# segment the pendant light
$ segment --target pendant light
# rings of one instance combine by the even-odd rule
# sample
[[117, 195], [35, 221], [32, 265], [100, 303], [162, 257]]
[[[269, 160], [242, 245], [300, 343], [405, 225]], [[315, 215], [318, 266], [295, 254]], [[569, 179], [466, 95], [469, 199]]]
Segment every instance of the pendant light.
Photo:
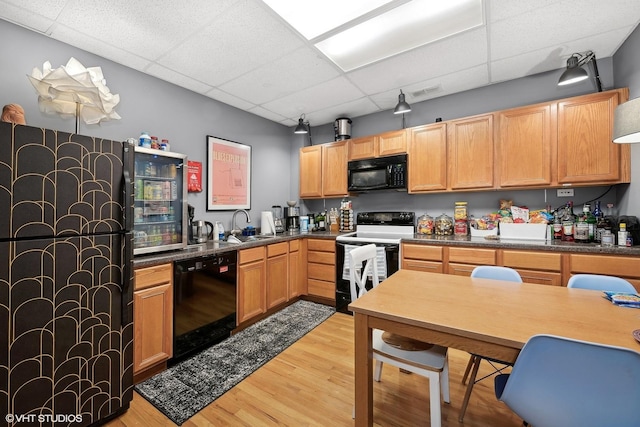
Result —
[[640, 98], [636, 98], [617, 106], [614, 113], [614, 120], [613, 143], [636, 143], [640, 142]]
[[398, 103], [395, 108], [394, 110], [394, 114], [403, 114], [411, 111], [411, 107], [405, 100], [405, 96], [401, 89], [398, 98]]
[[309, 144], [310, 145], [312, 145], [311, 128], [309, 121], [304, 121], [305, 115], [306, 114], [302, 114], [299, 119], [296, 128], [294, 129], [294, 133], [297, 134], [308, 134]]

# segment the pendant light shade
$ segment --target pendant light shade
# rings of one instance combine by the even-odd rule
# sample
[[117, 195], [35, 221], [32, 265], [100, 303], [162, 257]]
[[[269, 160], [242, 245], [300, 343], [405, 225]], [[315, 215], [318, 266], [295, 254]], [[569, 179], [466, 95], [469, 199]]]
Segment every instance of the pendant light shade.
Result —
[[613, 143], [636, 143], [640, 142], [640, 98], [636, 98], [615, 107], [614, 120]]
[[298, 124], [296, 127], [294, 131], [295, 134], [307, 134], [308, 130], [306, 125], [304, 121], [304, 114], [302, 114], [299, 119]]
[[589, 75], [588, 71], [582, 67], [585, 65], [592, 64], [596, 89], [600, 92], [602, 91], [602, 87], [598, 71], [595, 55], [591, 50], [583, 54], [575, 53], [567, 59], [567, 64], [566, 69], [559, 78], [558, 85], [559, 86], [569, 85], [575, 83], [588, 79]]
[[411, 107], [405, 100], [405, 96], [401, 89], [398, 98], [398, 103], [395, 108], [394, 110], [394, 114], [403, 114], [411, 111]]

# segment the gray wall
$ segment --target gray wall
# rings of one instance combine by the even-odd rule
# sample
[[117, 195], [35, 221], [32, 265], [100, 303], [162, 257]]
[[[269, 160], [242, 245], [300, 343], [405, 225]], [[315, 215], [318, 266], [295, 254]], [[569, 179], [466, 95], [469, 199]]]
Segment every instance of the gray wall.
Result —
[[[36, 92], [27, 77], [35, 66], [41, 69], [47, 59], [55, 69], [74, 57], [86, 67], [100, 66], [112, 93], [120, 94], [121, 101], [115, 109], [123, 119], [95, 125], [80, 124], [80, 133], [115, 140], [123, 140], [129, 137], [138, 137], [143, 130], [169, 140], [172, 151], [186, 153], [191, 160], [202, 161], [206, 171], [206, 136], [211, 135], [252, 146], [252, 196], [250, 212], [255, 226], [259, 225], [260, 211], [270, 209], [274, 203], [282, 204], [298, 191], [290, 187], [291, 180], [288, 165], [292, 163], [291, 131], [286, 127], [133, 70], [100, 57], [4, 21], [0, 19], [0, 55], [3, 59], [0, 69], [0, 106], [10, 103], [20, 104], [25, 110], [27, 125], [75, 132], [75, 120], [46, 115], [39, 111]], [[232, 212], [226, 211], [206, 212], [205, 192], [188, 194], [188, 202], [195, 206], [197, 219], [220, 220], [229, 228]], [[244, 217], [240, 217], [239, 225], [244, 225]]]
[[[630, 93], [628, 98], [633, 99], [640, 97], [640, 28], [636, 28], [614, 55], [613, 59], [614, 67], [614, 79], [618, 87], [629, 87]], [[638, 198], [640, 183], [640, 144], [632, 144], [631, 148], [632, 182], [621, 191], [619, 203], [621, 212], [628, 212], [637, 216], [640, 215], [640, 198]]]
[[[0, 104], [17, 103], [24, 107], [28, 124], [73, 132], [76, 122], [42, 114], [38, 109], [36, 93], [26, 77], [34, 67], [41, 68], [44, 61], [50, 61], [53, 67], [64, 65], [72, 55], [86, 66], [101, 66], [111, 92], [120, 94], [121, 100], [117, 110], [123, 119], [98, 125], [81, 124], [80, 133], [119, 140], [138, 136], [143, 129], [170, 141], [172, 150], [185, 153], [193, 160], [204, 161], [206, 153], [205, 135], [212, 135], [253, 146], [252, 193], [252, 217], [254, 225], [259, 226], [260, 212], [275, 204], [285, 205], [285, 200], [298, 200], [299, 178], [298, 148], [309, 144], [307, 136], [293, 135], [293, 130], [133, 70], [95, 55], [0, 20], [0, 39], [12, 41], [0, 46], [0, 53], [4, 59], [0, 72]], [[557, 70], [418, 103], [412, 103], [413, 111], [406, 115], [406, 126], [411, 127], [433, 122], [438, 116], [445, 120], [594, 92], [592, 80], [560, 89], [556, 84], [562, 70]], [[456, 200], [468, 200], [471, 214], [479, 215], [496, 209], [500, 199], [510, 199], [519, 205], [542, 208], [549, 204], [555, 207], [569, 200], [555, 198], [555, 190], [512, 191], [418, 195], [394, 192], [371, 193], [352, 198], [355, 210], [408, 210], [435, 215], [445, 212], [451, 214]], [[640, 68], [638, 64], [639, 31], [637, 30], [613, 58], [599, 58], [598, 64], [604, 89], [631, 86], [632, 97], [640, 96]], [[614, 187], [575, 188], [575, 206], [596, 198], [622, 206], [621, 213], [640, 214], [640, 201], [631, 200], [629, 196], [634, 184]], [[401, 118], [386, 111], [353, 119], [352, 137], [364, 136], [401, 128]], [[206, 212], [205, 194], [190, 193], [187, 201], [196, 207], [197, 219], [222, 220], [229, 227], [232, 211]], [[312, 125], [313, 145], [333, 141], [334, 137], [333, 124], [317, 126]], [[306, 202], [301, 203], [303, 213], [339, 206], [338, 198]], [[640, 166], [640, 147], [633, 147], [635, 170]]]

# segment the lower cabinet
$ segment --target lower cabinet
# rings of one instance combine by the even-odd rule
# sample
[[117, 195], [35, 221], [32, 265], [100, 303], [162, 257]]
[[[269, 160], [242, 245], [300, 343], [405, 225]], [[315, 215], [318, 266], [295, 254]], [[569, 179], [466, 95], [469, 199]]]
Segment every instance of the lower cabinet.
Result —
[[265, 261], [266, 247], [262, 246], [251, 248], [238, 251], [237, 304], [237, 323], [240, 324], [258, 315], [265, 313], [266, 309], [266, 274]]
[[640, 258], [628, 256], [604, 255], [570, 254], [569, 259], [569, 274], [567, 278], [575, 274], [596, 274], [609, 275], [621, 277], [632, 283], [640, 293]]
[[173, 265], [169, 263], [151, 267], [136, 269], [134, 275], [134, 375], [142, 371], [167, 361], [172, 355], [173, 333]]
[[335, 260], [335, 240], [331, 239], [307, 239], [307, 277], [308, 295], [329, 299], [335, 302], [336, 287], [335, 286], [336, 275]]
[[287, 242], [281, 243], [271, 244], [267, 246], [267, 261], [266, 266], [267, 272], [266, 277], [267, 281], [266, 292], [266, 308], [269, 309], [289, 301], [289, 246]]
[[[548, 285], [561, 286], [566, 285], [566, 280], [563, 281], [563, 257], [571, 257], [576, 261], [571, 265], [578, 270], [584, 270], [590, 266], [592, 270], [603, 261], [593, 259], [591, 255], [572, 255], [565, 253], [519, 250], [493, 249], [486, 249], [474, 247], [455, 247], [406, 243], [402, 243], [402, 268], [407, 269], [456, 275], [469, 276], [475, 267], [479, 265], [494, 265], [511, 267], [517, 270], [524, 282]], [[637, 286], [640, 285], [640, 259], [634, 259], [637, 265], [626, 270], [630, 274], [626, 276]], [[636, 283], [632, 279], [632, 271], [638, 271]]]
[[305, 272], [306, 260], [306, 239], [297, 239], [289, 242], [289, 299], [301, 296], [307, 294], [307, 288]]
[[518, 271], [524, 282], [541, 284], [558, 286], [562, 286], [562, 254], [558, 253], [527, 251], [502, 250], [502, 265], [516, 269]]
[[470, 276], [474, 268], [479, 265], [497, 265], [496, 258], [496, 249], [461, 248], [459, 247], [448, 247], [448, 262], [446, 270], [447, 274], [466, 276]]

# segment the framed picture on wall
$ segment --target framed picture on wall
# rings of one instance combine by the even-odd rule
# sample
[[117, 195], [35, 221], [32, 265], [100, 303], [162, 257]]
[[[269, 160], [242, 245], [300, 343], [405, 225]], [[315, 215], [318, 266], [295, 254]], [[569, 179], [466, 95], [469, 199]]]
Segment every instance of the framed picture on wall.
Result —
[[225, 210], [250, 209], [251, 193], [251, 146], [246, 145], [212, 136], [207, 136], [207, 210]]

